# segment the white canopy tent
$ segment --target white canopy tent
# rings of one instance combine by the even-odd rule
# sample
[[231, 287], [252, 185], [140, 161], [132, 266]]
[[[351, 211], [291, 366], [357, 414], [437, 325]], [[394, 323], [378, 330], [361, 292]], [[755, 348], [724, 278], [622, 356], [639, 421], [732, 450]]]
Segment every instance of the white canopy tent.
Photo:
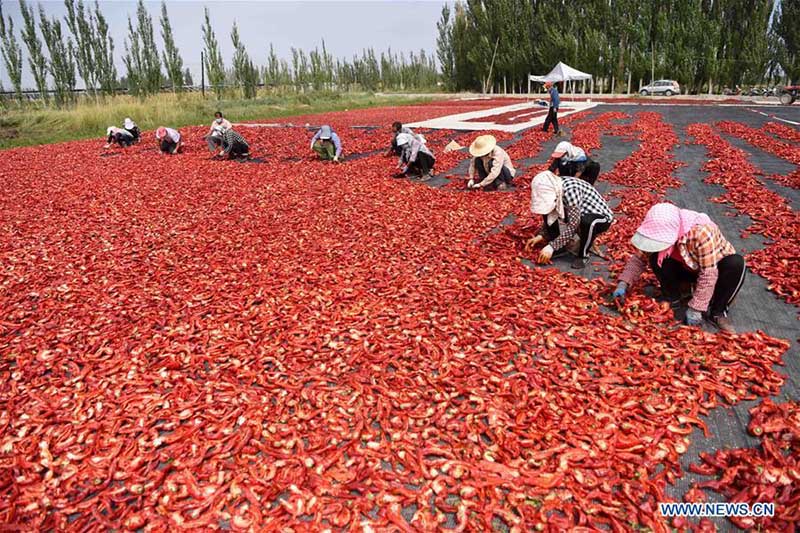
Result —
[[593, 79], [591, 75], [580, 71], [569, 66], [560, 61], [547, 75], [539, 76], [529, 75], [529, 94], [531, 87], [531, 82], [540, 82], [538, 83], [551, 82], [578, 81]]

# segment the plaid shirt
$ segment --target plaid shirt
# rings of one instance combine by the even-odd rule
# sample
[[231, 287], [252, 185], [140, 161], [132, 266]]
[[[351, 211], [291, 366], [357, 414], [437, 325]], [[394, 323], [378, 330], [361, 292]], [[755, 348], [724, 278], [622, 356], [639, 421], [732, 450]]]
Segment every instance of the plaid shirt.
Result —
[[225, 155], [229, 154], [233, 147], [235, 143], [242, 144], [245, 148], [249, 148], [249, 146], [245, 139], [237, 132], [232, 129], [228, 129], [223, 133], [222, 137], [224, 152]]
[[[568, 244], [578, 232], [581, 216], [589, 214], [598, 215], [604, 217], [608, 223], [613, 222], [613, 214], [605, 201], [593, 186], [581, 179], [570, 177], [565, 177], [562, 182], [565, 207], [565, 220], [558, 220], [559, 228], [559, 236], [549, 243], [553, 250], [559, 250]], [[544, 224], [540, 231], [540, 235], [546, 236]], [[548, 217], [544, 216], [545, 222]]]

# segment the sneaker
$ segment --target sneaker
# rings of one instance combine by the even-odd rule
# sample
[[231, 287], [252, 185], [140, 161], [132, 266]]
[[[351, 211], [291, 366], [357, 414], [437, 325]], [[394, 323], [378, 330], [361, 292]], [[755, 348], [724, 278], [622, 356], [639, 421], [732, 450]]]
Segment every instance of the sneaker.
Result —
[[588, 262], [588, 258], [584, 257], [576, 257], [574, 261], [572, 262], [571, 267], [573, 269], [582, 269], [586, 266]]
[[718, 315], [714, 316], [710, 315], [707, 320], [714, 325], [722, 332], [730, 334], [734, 334], [736, 333], [735, 329], [732, 325], [728, 317], [724, 315]]

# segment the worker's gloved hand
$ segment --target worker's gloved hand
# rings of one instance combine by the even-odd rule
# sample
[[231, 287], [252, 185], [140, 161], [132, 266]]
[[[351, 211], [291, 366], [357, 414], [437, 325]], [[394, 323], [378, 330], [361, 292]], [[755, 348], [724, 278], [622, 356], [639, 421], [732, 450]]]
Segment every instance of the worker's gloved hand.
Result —
[[620, 304], [624, 304], [625, 298], [626, 297], [627, 283], [620, 281], [612, 294], [613, 299], [620, 302]]
[[473, 179], [470, 179], [467, 184], [468, 189], [469, 188], [473, 188], [475, 183]]
[[703, 320], [702, 313], [690, 307], [687, 310], [685, 319], [685, 323], [690, 326], [697, 326], [701, 325]]
[[537, 235], [527, 241], [525, 245], [525, 251], [529, 252], [532, 251], [535, 246], [539, 243], [544, 240], [543, 236], [539, 235]]
[[339, 161], [339, 156], [337, 155], [335, 155], [333, 159], [333, 163], [334, 162], [338, 163]]
[[402, 167], [401, 167], [400, 171], [402, 174], [406, 174], [408, 170], [408, 166], [404, 166]]
[[545, 264], [549, 263], [554, 251], [551, 245], [546, 245], [541, 251], [537, 259], [537, 264]]

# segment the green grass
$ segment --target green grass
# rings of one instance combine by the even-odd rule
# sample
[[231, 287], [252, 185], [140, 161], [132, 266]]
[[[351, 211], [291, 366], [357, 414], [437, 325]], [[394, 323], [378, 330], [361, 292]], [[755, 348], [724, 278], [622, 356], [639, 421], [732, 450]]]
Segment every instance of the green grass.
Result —
[[95, 102], [87, 99], [68, 109], [43, 108], [33, 103], [22, 107], [10, 102], [0, 115], [0, 148], [35, 145], [89, 138], [103, 139], [108, 125], [121, 126], [124, 117], [131, 117], [144, 131], [163, 125], [174, 127], [210, 124], [215, 110], [220, 110], [233, 121], [271, 120], [292, 115], [415, 103], [430, 99], [426, 97], [409, 97], [401, 95], [376, 95], [364, 93], [321, 93], [276, 95], [264, 94], [253, 100], [233, 99], [218, 99], [207, 93], [205, 100], [198, 92], [180, 95], [161, 94], [142, 99], [125, 96]]

